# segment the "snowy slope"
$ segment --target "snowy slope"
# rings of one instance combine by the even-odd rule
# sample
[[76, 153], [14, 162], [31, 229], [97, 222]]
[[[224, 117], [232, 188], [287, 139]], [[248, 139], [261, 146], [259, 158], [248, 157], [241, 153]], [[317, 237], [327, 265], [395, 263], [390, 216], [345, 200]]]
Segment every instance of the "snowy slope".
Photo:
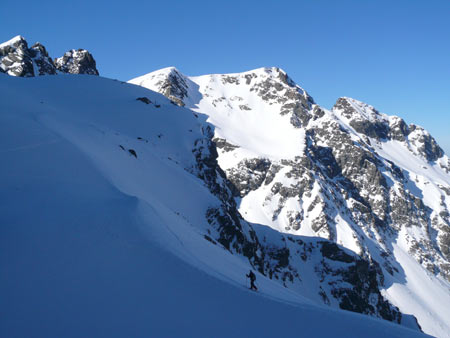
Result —
[[[204, 123], [189, 110], [177, 107], [160, 95], [142, 88], [103, 78], [70, 75], [22, 79], [0, 74], [0, 154], [2, 161], [0, 180], [0, 290], [2, 302], [0, 317], [0, 335], [7, 337], [77, 337], [81, 336], [112, 337], [234, 336], [257, 337], [289, 336], [404, 337], [420, 337], [424, 335], [395, 324], [361, 315], [314, 305], [304, 297], [259, 274], [257, 282], [261, 292], [256, 294], [246, 290], [244, 276], [250, 267], [248, 261], [203, 238], [208, 225], [204, 217], [205, 209], [220, 203], [200, 179], [191, 173], [196, 161], [192, 152], [196, 140], [204, 138], [202, 131]], [[152, 102], [147, 104], [135, 99], [144, 97]]]
[[[144, 75], [128, 82], [160, 92], [176, 103], [207, 117], [207, 121], [214, 126], [213, 140], [217, 148], [219, 165], [234, 188], [235, 199], [241, 215], [252, 224], [265, 225], [290, 238], [290, 235], [327, 238], [380, 265], [382, 279], [377, 282], [383, 290], [383, 295], [405, 314], [413, 314], [425, 332], [441, 337], [450, 337], [450, 314], [447, 308], [450, 300], [450, 161], [427, 131], [415, 125], [408, 125], [400, 118], [379, 113], [372, 106], [350, 98], [340, 98], [331, 111], [319, 106], [303, 89], [292, 81], [283, 70], [276, 68], [263, 68], [237, 74], [218, 74], [190, 77], [171, 67]], [[325, 295], [323, 303], [345, 308], [344, 302], [336, 296], [337, 290], [321, 285], [320, 291], [314, 288], [320, 281], [296, 277], [287, 287], [315, 301], [319, 300], [312, 295]], [[301, 276], [305, 275], [304, 266], [298, 267], [294, 246], [289, 248], [289, 272], [298, 268]], [[310, 271], [306, 276], [314, 276], [314, 271]], [[424, 294], [423, 289], [433, 290]]]

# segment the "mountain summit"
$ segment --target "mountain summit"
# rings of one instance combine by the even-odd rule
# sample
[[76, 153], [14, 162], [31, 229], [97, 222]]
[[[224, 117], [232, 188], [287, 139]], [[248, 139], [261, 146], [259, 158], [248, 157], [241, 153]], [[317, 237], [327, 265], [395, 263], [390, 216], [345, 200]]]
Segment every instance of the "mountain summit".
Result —
[[[251, 224], [264, 225], [288, 236], [283, 264], [272, 271], [260, 269], [303, 295], [310, 295], [313, 287], [301, 279], [304, 270], [296, 253], [303, 251], [289, 235], [325, 238], [348, 249], [368, 262], [367, 271], [361, 270], [352, 282], [337, 271], [332, 273], [325, 260], [315, 271], [324, 279], [340, 275], [340, 283], [332, 278], [324, 284], [317, 283], [315, 292], [327, 304], [335, 304], [344, 309], [373, 314], [392, 320], [397, 317], [384, 309], [384, 298], [406, 313], [414, 313], [425, 332], [435, 332], [437, 326], [450, 328], [441, 300], [450, 301], [450, 161], [431, 135], [422, 128], [412, 124], [408, 125], [401, 118], [380, 113], [372, 106], [351, 98], [339, 98], [331, 111], [320, 106], [280, 68], [262, 68], [237, 74], [218, 74], [190, 77], [171, 67], [128, 81], [161, 93], [177, 103], [205, 116], [214, 131], [211, 137], [217, 151], [217, 163], [231, 185], [232, 195], [241, 216]], [[342, 282], [352, 284], [358, 296], [342, 288]], [[363, 285], [377, 285], [381, 292], [375, 299], [376, 289], [361, 289]], [[364, 284], [355, 283], [363, 274], [366, 278]], [[434, 291], [424, 297], [424, 289]], [[404, 283], [414, 278], [415, 283]], [[327, 255], [327, 250], [321, 249], [322, 254]]]

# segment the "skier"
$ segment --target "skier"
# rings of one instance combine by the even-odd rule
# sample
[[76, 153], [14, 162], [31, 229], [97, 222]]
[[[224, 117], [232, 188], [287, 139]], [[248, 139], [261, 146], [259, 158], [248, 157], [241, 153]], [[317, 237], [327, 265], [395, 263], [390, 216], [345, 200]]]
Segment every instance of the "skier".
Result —
[[250, 279], [251, 284], [250, 289], [253, 290], [257, 291], [257, 288], [254, 283], [256, 279], [256, 277], [254, 273], [253, 273], [251, 269], [249, 273], [249, 274], [245, 275]]

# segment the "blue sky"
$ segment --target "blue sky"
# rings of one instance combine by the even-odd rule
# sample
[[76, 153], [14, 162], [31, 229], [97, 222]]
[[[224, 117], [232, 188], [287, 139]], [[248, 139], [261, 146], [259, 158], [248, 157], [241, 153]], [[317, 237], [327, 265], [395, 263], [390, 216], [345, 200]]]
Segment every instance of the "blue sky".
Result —
[[243, 71], [265, 66], [277, 66], [282, 68], [314, 97], [317, 103], [330, 108], [339, 96], [349, 96], [371, 104], [383, 112], [400, 116], [410, 123], [421, 125], [432, 133], [446, 152], [450, 153], [450, 0], [413, 1], [356, 0], [262, 1], [84, 1], [28, 1], [2, 0], [0, 15], [0, 40], [5, 41], [18, 34], [23, 35], [30, 44], [39, 41], [44, 44], [53, 57], [61, 56], [67, 49], [86, 48], [94, 55], [101, 75], [126, 80], [166, 66], [175, 66], [186, 75]]

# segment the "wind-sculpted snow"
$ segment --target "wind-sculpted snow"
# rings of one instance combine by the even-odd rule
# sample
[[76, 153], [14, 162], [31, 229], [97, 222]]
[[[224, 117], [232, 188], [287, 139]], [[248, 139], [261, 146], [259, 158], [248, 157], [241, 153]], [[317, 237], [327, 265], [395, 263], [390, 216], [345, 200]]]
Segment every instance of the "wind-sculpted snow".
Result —
[[[449, 317], [442, 313], [442, 305], [450, 302], [450, 161], [431, 135], [421, 127], [406, 124], [401, 118], [380, 113], [371, 106], [350, 98], [339, 98], [331, 111], [317, 105], [307, 93], [278, 68], [263, 68], [243, 73], [189, 77], [172, 68], [151, 73], [130, 81], [162, 93], [178, 103], [206, 117], [214, 128], [210, 137], [217, 153], [217, 171], [221, 171], [220, 182], [228, 181], [227, 196], [232, 195], [240, 215], [251, 225], [265, 225], [287, 236], [321, 237], [348, 248], [364, 260], [374, 271], [366, 285], [377, 285], [383, 296], [403, 312], [415, 315], [424, 331], [442, 337], [449, 337], [450, 327]], [[238, 222], [227, 220], [223, 207], [208, 213], [211, 224], [220, 232], [221, 223], [228, 242], [237, 241], [236, 253], [246, 255], [251, 263], [266, 264], [268, 257], [276, 257], [274, 268], [260, 271], [305, 296], [334, 306], [383, 317], [383, 306], [371, 307], [373, 296], [367, 291], [356, 291], [364, 300], [347, 306], [340, 291], [333, 288], [337, 285], [351, 284], [342, 271], [337, 273], [323, 265], [312, 274], [327, 276], [340, 275], [340, 282], [315, 282], [316, 288], [305, 287], [295, 250], [281, 251], [282, 245], [275, 245], [276, 253], [262, 257], [264, 243], [258, 233], [233, 233], [230, 228], [239, 229]], [[423, 282], [423, 288], [436, 290], [431, 298], [423, 297], [409, 280], [413, 270], [415, 278]], [[259, 239], [250, 251], [243, 250], [253, 238]], [[180, 87], [168, 96], [166, 88]], [[412, 269], [410, 261], [410, 257], [417, 266]], [[390, 320], [397, 318], [391, 311]]]

